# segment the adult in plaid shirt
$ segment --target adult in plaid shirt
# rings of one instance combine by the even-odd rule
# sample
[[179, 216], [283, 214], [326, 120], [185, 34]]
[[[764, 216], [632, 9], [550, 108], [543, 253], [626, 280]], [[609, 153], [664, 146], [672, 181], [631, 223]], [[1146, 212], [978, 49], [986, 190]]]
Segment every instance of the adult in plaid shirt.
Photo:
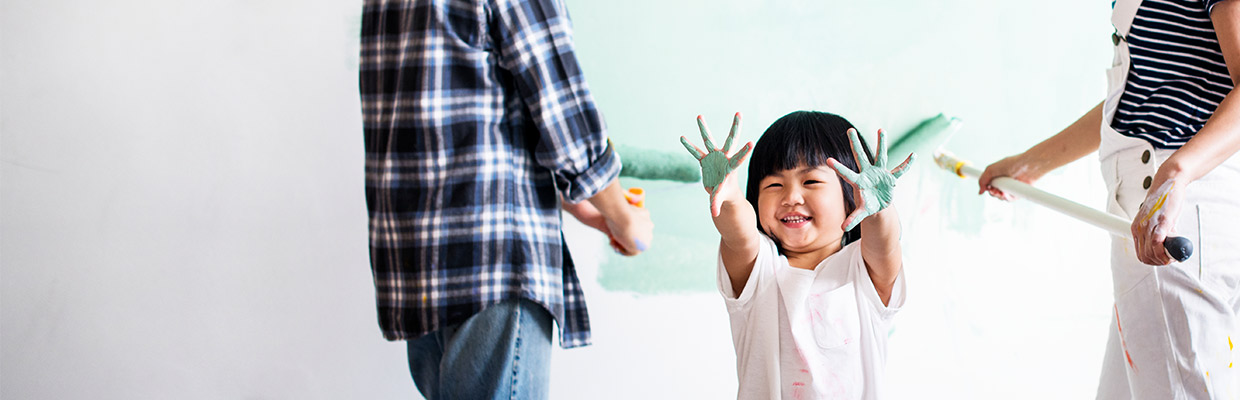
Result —
[[568, 348], [589, 344], [589, 326], [582, 292], [561, 232], [560, 203], [577, 218], [614, 238], [622, 254], [635, 255], [651, 244], [652, 224], [646, 211], [628, 204], [617, 179], [621, 164], [611, 145], [574, 54], [569, 19], [561, 0], [364, 0], [360, 77], [366, 149], [366, 191], [369, 216], [371, 257], [381, 329], [388, 340], [407, 340], [411, 374], [426, 398], [547, 398], [552, 320], [559, 324], [561, 347]]

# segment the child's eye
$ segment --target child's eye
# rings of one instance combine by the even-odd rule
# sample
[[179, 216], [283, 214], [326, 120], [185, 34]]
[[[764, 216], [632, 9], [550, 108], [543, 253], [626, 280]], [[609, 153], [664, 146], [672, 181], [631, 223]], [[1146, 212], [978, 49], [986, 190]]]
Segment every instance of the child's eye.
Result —
[[778, 183], [772, 183], [767, 185], [762, 189], [775, 188], [782, 187], [782, 184]]
[[823, 183], [823, 182], [816, 180], [808, 180], [803, 184], [807, 185]]

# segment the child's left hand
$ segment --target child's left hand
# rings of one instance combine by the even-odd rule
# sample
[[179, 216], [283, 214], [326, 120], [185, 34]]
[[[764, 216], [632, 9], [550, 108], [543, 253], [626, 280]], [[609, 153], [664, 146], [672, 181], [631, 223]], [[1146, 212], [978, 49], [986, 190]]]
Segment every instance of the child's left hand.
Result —
[[843, 222], [844, 231], [848, 231], [852, 229], [868, 216], [875, 214], [888, 207], [892, 199], [896, 181], [907, 169], [910, 164], [915, 158], [915, 154], [911, 154], [898, 166], [890, 171], [886, 171], [887, 155], [885, 133], [882, 129], [878, 131], [877, 159], [871, 162], [865, 157], [858, 132], [854, 129], [847, 130], [851, 143], [851, 148], [860, 168], [860, 172], [854, 172], [833, 158], [828, 159], [828, 163], [840, 176], [854, 187], [854, 197], [857, 201], [856, 209]]

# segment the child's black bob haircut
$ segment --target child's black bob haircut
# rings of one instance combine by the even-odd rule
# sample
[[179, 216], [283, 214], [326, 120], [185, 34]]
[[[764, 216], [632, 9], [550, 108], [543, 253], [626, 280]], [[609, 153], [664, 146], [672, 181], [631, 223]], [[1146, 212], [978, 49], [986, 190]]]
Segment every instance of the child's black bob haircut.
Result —
[[[847, 130], [855, 128], [849, 121], [835, 114], [811, 111], [796, 111], [779, 118], [765, 131], [754, 147], [750, 158], [745, 197], [754, 209], [755, 215], [759, 215], [758, 206], [759, 186], [762, 179], [779, 171], [793, 169], [798, 167], [827, 165], [828, 158], [833, 158], [854, 171], [859, 170], [857, 161], [852, 152]], [[856, 207], [852, 186], [839, 177], [844, 197], [846, 216], [852, 213]], [[860, 224], [850, 231], [845, 232], [843, 244], [848, 244], [860, 239]], [[782, 245], [762, 227], [759, 217], [758, 230], [774, 240], [782, 253]], [[868, 159], [873, 159], [870, 150], [862, 137], [862, 147]]]

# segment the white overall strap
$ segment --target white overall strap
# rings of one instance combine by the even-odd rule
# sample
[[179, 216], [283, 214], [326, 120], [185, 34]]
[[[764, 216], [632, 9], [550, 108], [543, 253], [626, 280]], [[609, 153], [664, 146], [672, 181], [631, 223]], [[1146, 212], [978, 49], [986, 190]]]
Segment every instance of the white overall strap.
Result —
[[1142, 1], [1140, 0], [1116, 0], [1114, 4], [1111, 20], [1112, 24], [1120, 37], [1126, 37], [1130, 29], [1136, 13]]
[[1115, 0], [1111, 21], [1115, 30], [1111, 38], [1114, 45], [1114, 54], [1111, 68], [1107, 70], [1107, 81], [1108, 87], [1103, 109], [1103, 116], [1100, 128], [1101, 141], [1099, 151], [1100, 160], [1120, 150], [1144, 144], [1143, 140], [1121, 135], [1115, 132], [1111, 127], [1112, 122], [1125, 88], [1130, 65], [1130, 58], [1128, 44], [1126, 39], [1131, 29], [1136, 14], [1142, 0]]

